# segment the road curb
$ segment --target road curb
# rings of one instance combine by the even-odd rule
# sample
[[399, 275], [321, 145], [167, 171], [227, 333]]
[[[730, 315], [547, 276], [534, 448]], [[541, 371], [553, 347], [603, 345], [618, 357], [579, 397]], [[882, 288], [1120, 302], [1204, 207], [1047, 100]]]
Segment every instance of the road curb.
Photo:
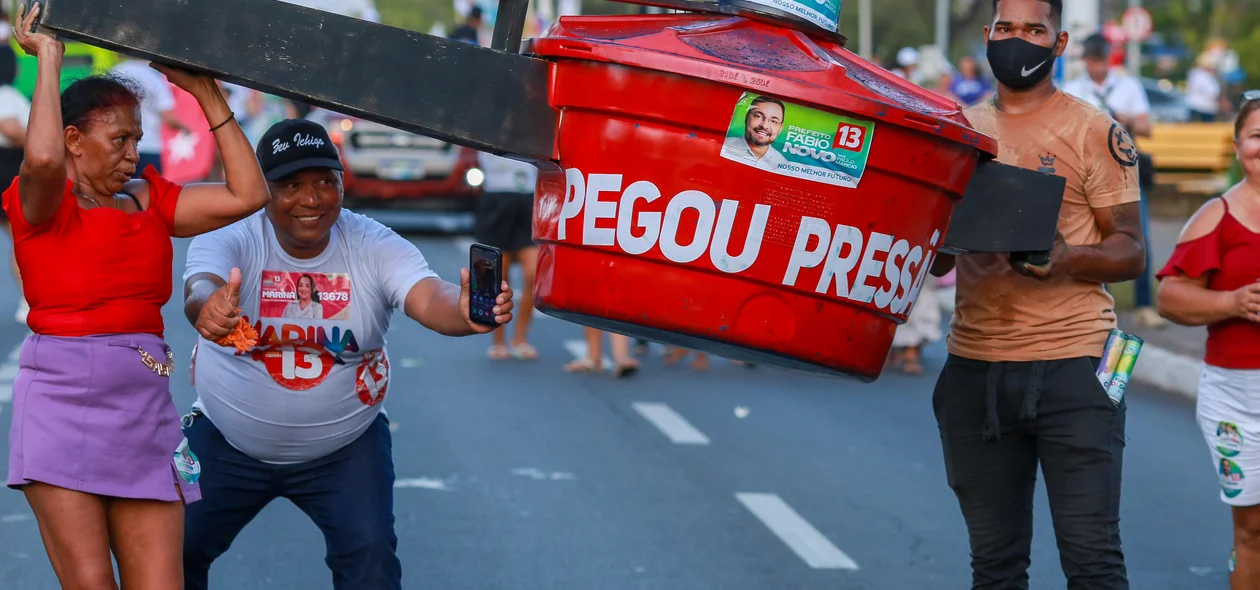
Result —
[[1196, 399], [1198, 383], [1203, 364], [1203, 360], [1144, 343], [1132, 375], [1133, 380], [1192, 399]]

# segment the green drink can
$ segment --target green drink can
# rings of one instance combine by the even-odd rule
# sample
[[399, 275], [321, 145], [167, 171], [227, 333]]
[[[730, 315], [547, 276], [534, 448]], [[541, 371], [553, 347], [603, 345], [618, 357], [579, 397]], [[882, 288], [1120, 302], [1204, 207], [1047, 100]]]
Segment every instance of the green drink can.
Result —
[[1109, 387], [1123, 351], [1127, 336], [1122, 331], [1112, 328], [1109, 333], [1097, 372], [1100, 382], [1104, 389]]
[[1114, 405], [1118, 405], [1122, 399], [1130, 379], [1139, 354], [1144, 342], [1142, 338], [1135, 336], [1129, 336], [1125, 341], [1122, 354], [1114, 372], [1111, 382], [1107, 387], [1107, 393]]

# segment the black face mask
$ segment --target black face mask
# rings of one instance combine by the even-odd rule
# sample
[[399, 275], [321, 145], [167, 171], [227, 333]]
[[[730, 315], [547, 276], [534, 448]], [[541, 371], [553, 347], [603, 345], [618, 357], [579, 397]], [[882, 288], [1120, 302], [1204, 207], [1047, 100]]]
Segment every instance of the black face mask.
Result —
[[1003, 85], [1015, 90], [1023, 90], [1033, 87], [1048, 77], [1053, 70], [1054, 58], [1054, 47], [1043, 47], [1016, 37], [995, 41], [989, 41], [987, 48], [987, 57], [995, 78]]

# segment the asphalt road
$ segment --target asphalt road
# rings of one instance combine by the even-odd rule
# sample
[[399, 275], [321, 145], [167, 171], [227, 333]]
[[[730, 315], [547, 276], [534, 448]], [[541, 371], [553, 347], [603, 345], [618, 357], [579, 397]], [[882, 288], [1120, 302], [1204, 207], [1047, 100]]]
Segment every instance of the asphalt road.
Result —
[[[543, 356], [538, 362], [491, 362], [484, 356], [490, 338], [443, 339], [398, 315], [388, 341], [395, 374], [386, 406], [395, 425], [397, 532], [406, 588], [509, 589], [838, 589], [963, 588], [970, 585], [966, 531], [946, 481], [929, 397], [944, 351], [939, 344], [927, 352], [928, 377], [912, 378], [891, 374], [870, 385], [808, 377], [762, 367], [746, 368], [715, 359], [709, 373], [695, 374], [684, 365], [664, 368], [657, 349], [634, 379], [564, 374], [560, 367], [582, 349], [580, 327], [550, 318], [538, 318], [531, 339]], [[1225, 588], [1230, 547], [1228, 510], [1220, 503], [1210, 458], [1194, 422], [1192, 404], [1136, 385], [1131, 389], [1122, 524], [1133, 588], [1190, 589]], [[280, 500], [263, 511], [211, 571], [213, 586], [238, 590], [331, 587], [321, 534], [293, 505]], [[20, 492], [0, 488], [0, 587], [10, 590], [58, 588], [30, 512]], [[0, 398], [0, 425], [7, 433], [9, 387], [16, 368], [4, 357], [26, 334], [10, 320], [17, 297], [8, 273], [0, 272]], [[1040, 488], [1032, 574], [1035, 588], [1064, 588], [1044, 495]], [[442, 276], [455, 278], [471, 240], [439, 236], [415, 240]], [[194, 336], [175, 303], [166, 308], [169, 341], [176, 350], [190, 351]], [[182, 411], [194, 400], [181, 352], [173, 392]], [[177, 240], [177, 270], [182, 270], [186, 240]], [[0, 255], [7, 259], [9, 243], [0, 239]], [[7, 470], [7, 436], [0, 459]]]

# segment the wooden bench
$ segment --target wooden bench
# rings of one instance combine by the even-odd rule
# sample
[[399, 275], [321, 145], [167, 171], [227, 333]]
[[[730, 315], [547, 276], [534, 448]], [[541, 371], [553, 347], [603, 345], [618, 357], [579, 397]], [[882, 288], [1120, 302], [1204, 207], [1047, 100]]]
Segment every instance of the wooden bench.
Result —
[[1226, 172], [1235, 160], [1233, 141], [1233, 123], [1156, 123], [1152, 129], [1152, 138], [1137, 138], [1137, 144], [1140, 150], [1152, 156], [1156, 170], [1160, 172], [1177, 171], [1190, 171], [1212, 173]]

